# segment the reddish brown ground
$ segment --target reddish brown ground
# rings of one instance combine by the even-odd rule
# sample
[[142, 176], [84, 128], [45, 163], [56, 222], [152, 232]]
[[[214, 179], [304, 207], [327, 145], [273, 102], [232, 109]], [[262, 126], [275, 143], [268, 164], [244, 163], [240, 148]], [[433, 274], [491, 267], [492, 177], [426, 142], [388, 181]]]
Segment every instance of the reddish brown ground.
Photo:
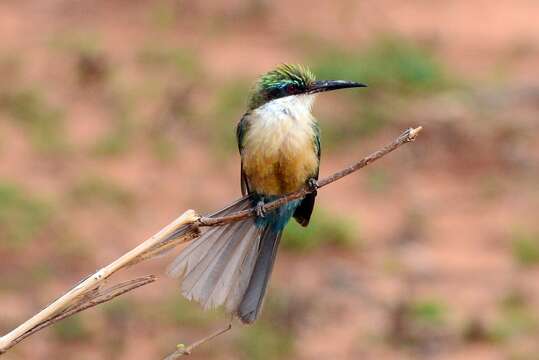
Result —
[[[405, 114], [394, 114], [391, 124], [369, 137], [324, 152], [321, 174], [328, 174], [392, 140], [405, 127], [422, 125], [425, 129], [416, 143], [405, 146], [378, 163], [319, 192], [318, 206], [358, 224], [361, 245], [345, 249], [326, 246], [303, 253], [280, 251], [270, 292], [287, 300], [284, 312], [268, 310], [264, 321], [285, 329], [295, 345], [285, 356], [274, 350], [271, 342], [257, 359], [279, 358], [302, 359], [537, 359], [539, 355], [539, 266], [521, 266], [511, 252], [516, 230], [532, 234], [539, 241], [537, 217], [539, 210], [539, 6], [536, 1], [413, 1], [265, 2], [230, 1], [204, 2], [96, 1], [6, 1], [0, 2], [0, 59], [13, 59], [19, 70], [3, 72], [0, 88], [8, 92], [14, 88], [39, 89], [47, 100], [64, 111], [70, 150], [53, 156], [34, 149], [23, 127], [14, 125], [8, 113], [0, 112], [0, 182], [15, 183], [54, 204], [56, 210], [52, 226], [22, 248], [13, 249], [0, 230], [0, 333], [4, 333], [87, 274], [138, 243], [189, 207], [205, 212], [220, 207], [239, 195], [238, 158], [234, 150], [214, 150], [214, 132], [231, 132], [242, 111], [231, 113], [217, 131], [210, 129], [219, 86], [247, 80], [281, 62], [309, 62], [300, 39], [307, 37], [349, 48], [361, 47], [380, 34], [397, 34], [433, 49], [448, 69], [471, 85], [465, 96], [443, 93], [413, 97]], [[179, 296], [172, 280], [164, 279], [129, 295], [116, 309], [91, 311], [82, 316], [83, 333], [72, 337], [52, 328], [34, 336], [7, 353], [6, 359], [157, 359], [173, 349], [177, 342], [192, 342], [223, 323], [217, 320], [171, 320]], [[162, 161], [151, 152], [152, 122], [167, 111], [160, 105], [168, 90], [190, 86], [186, 103], [192, 111], [171, 130], [176, 146], [172, 157]], [[128, 150], [109, 156], [96, 156], [91, 147], [112, 128], [115, 93], [136, 97]], [[110, 179], [132, 194], [132, 205], [123, 208], [107, 201], [72, 203], [68, 192], [78, 180], [94, 174]], [[96, 38], [111, 72], [105, 83], [80, 85], [75, 64], [82, 45], [61, 45], [65, 39], [80, 38], [82, 33]], [[189, 75], [165, 70], [162, 64], [150, 71], [136, 63], [137, 53], [150, 48], [186, 48], [196, 54], [200, 73]], [[255, 358], [241, 343], [251, 328], [238, 327], [192, 357], [219, 359]], [[438, 324], [435, 315], [403, 320], [398, 306], [426, 302], [442, 308], [444, 320]], [[517, 309], [533, 324], [525, 326], [513, 318], [500, 326], [502, 300], [516, 294], [526, 304]], [[132, 270], [130, 274], [162, 273], [168, 260], [161, 258]], [[318, 101], [317, 113], [326, 114], [338, 105], [335, 95]], [[381, 191], [374, 190], [371, 179], [382, 170], [390, 180]], [[483, 329], [477, 338], [465, 335], [474, 321]], [[198, 314], [198, 308], [183, 304], [181, 311]], [[72, 240], [59, 240], [66, 225]]]

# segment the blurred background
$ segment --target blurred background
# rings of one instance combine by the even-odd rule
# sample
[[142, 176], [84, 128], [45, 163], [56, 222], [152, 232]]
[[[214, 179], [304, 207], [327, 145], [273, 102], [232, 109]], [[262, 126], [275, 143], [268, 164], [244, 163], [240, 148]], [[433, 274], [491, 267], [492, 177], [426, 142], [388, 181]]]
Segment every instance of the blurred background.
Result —
[[[539, 3], [533, 0], [465, 1], [291, 1], [55, 1], [3, 0], [0, 11], [0, 333], [7, 332], [82, 278], [144, 240], [186, 209], [193, 208], [203, 213], [218, 209], [239, 196], [239, 160], [233, 131], [243, 112], [249, 88], [258, 75], [283, 62], [306, 64], [322, 79], [347, 79], [369, 83], [368, 90], [337, 92], [320, 96], [314, 110], [322, 128], [323, 161], [320, 174], [327, 175], [393, 140], [405, 127], [424, 126], [420, 139], [320, 192], [311, 226], [305, 230], [290, 224], [280, 251], [262, 318], [252, 327], [236, 326], [231, 332], [196, 350], [192, 359], [538, 359], [539, 349], [539, 70]], [[157, 359], [174, 350], [175, 344], [195, 341], [227, 323], [227, 318], [219, 311], [207, 313], [181, 299], [175, 280], [165, 279], [49, 328], [11, 349], [6, 359]], [[125, 277], [164, 272], [171, 256], [136, 266]]]

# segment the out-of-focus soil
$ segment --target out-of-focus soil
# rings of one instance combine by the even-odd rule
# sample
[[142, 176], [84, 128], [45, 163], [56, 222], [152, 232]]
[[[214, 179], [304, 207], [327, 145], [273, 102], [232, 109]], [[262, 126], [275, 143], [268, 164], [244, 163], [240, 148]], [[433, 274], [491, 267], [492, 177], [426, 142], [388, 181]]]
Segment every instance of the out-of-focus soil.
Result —
[[[304, 253], [280, 251], [270, 288], [299, 304], [291, 310], [293, 349], [287, 359], [488, 359], [537, 358], [539, 347], [533, 340], [539, 333], [536, 328], [501, 340], [471, 340], [462, 335], [472, 319], [488, 325], [496, 322], [502, 300], [514, 293], [524, 294], [532, 317], [539, 311], [539, 266], [519, 266], [512, 253], [512, 235], [519, 229], [537, 233], [539, 206], [539, 27], [539, 5], [534, 1], [362, 1], [314, 2], [257, 1], [255, 6], [243, 1], [192, 2], [108, 1], [5, 1], [0, 3], [0, 58], [16, 59], [18, 71], [4, 83], [29, 88], [38, 86], [51, 103], [63, 109], [70, 152], [52, 158], [34, 149], [20, 126], [14, 126], [5, 113], [0, 113], [0, 180], [16, 183], [56, 203], [60, 220], [68, 224], [77, 242], [70, 250], [58, 251], [54, 233], [32, 240], [28, 247], [14, 255], [0, 244], [0, 330], [4, 333], [87, 274], [139, 243], [188, 207], [204, 212], [219, 208], [239, 195], [239, 158], [234, 151], [219, 155], [210, 144], [213, 130], [205, 129], [218, 85], [252, 78], [281, 62], [309, 62], [296, 39], [309, 36], [353, 49], [382, 33], [398, 34], [431, 48], [449, 69], [472, 84], [474, 98], [456, 101], [447, 94], [413, 99], [409, 112], [375, 135], [323, 152], [322, 177], [391, 141], [406, 127], [421, 125], [425, 128], [419, 139], [358, 173], [320, 191], [316, 203], [333, 214], [357, 221], [361, 245], [345, 250], [328, 246]], [[143, 87], [152, 74], [141, 75], [135, 60], [139, 50], [153, 46], [194, 49], [202, 72], [188, 82], [193, 89], [189, 100], [200, 114], [180, 134], [174, 156], [163, 162], [151, 155], [151, 132], [138, 113], [133, 121], [146, 130], [135, 133], [128, 151], [115, 156], [93, 156], [89, 148], [113, 126], [106, 106], [116, 91]], [[126, 296], [136, 303], [119, 325], [94, 309], [83, 318], [91, 334], [82, 341], [47, 330], [23, 342], [6, 355], [6, 359], [105, 359], [155, 359], [174, 349], [174, 343], [191, 341], [211, 331], [211, 326], [171, 324], [163, 320], [161, 305], [179, 298], [174, 281], [166, 278]], [[73, 205], [65, 197], [74, 182], [92, 173], [110, 178], [133, 194], [135, 204], [125, 211], [106, 204]], [[100, 84], [82, 86], [76, 74], [76, 58], [64, 40], [81, 33], [98, 37], [109, 67], [111, 87]], [[444, 322], [416, 335], [401, 330], [402, 339], [389, 339], [400, 315], [398, 305], [416, 300], [440, 301], [446, 309]], [[235, 342], [251, 329], [239, 326], [192, 357], [223, 359], [249, 358]], [[162, 273], [168, 260], [161, 257], [128, 274]], [[381, 191], [373, 190], [372, 179], [382, 170], [391, 180]], [[319, 99], [315, 112], [326, 113], [335, 105], [334, 96]], [[241, 112], [222, 120], [226, 125], [214, 131], [233, 131]], [[175, 86], [175, 79], [155, 71], [155, 81]], [[52, 275], [40, 280], [38, 264], [52, 266]], [[147, 118], [155, 106], [155, 95], [149, 101]], [[117, 332], [109, 342], [107, 333]]]

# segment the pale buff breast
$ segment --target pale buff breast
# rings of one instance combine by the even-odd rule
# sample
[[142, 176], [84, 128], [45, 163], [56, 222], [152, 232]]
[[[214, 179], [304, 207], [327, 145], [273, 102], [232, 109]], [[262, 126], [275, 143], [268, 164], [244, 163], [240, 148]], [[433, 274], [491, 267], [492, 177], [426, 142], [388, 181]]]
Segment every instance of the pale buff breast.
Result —
[[314, 119], [310, 112], [312, 97], [289, 97], [273, 101], [253, 111], [248, 132], [245, 136], [244, 145], [242, 153], [243, 169], [247, 177], [251, 190], [267, 195], [278, 195], [294, 191], [304, 186], [307, 179], [315, 174], [318, 167], [318, 162], [313, 125]]

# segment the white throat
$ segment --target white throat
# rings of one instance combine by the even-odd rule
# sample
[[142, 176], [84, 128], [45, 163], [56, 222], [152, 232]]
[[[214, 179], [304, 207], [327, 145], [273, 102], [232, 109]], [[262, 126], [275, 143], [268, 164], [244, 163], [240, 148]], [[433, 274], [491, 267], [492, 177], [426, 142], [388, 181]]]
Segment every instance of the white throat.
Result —
[[311, 113], [311, 111], [316, 95], [312, 94], [304, 94], [300, 95], [295, 95], [278, 98], [267, 103], [254, 110], [254, 113], [266, 121], [272, 122], [283, 118], [283, 117], [300, 122], [306, 122], [311, 123], [315, 121]]

